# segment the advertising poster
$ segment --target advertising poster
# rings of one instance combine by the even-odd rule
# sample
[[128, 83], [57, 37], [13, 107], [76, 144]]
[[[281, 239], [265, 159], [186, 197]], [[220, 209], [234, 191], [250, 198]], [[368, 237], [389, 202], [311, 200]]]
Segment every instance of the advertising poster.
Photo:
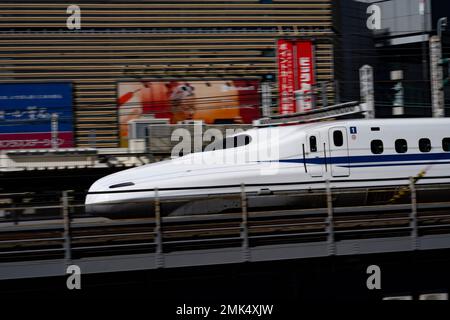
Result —
[[260, 80], [231, 80], [197, 81], [159, 81], [125, 82], [118, 83], [118, 100], [121, 146], [126, 148], [128, 141], [128, 122], [148, 115], [157, 118], [168, 118], [172, 124], [187, 120], [202, 120], [207, 124], [247, 124], [260, 117]]
[[[26, 84], [0, 84], [0, 150], [25, 149], [49, 149], [53, 146], [64, 147], [74, 147], [72, 100], [72, 83], [28, 83]], [[56, 134], [52, 143], [52, 114], [53, 116], [53, 129]]]
[[[280, 39], [277, 44], [278, 70], [279, 94], [279, 110], [280, 114], [287, 114], [312, 110], [312, 99], [310, 95], [312, 86], [315, 84], [314, 65], [314, 60], [313, 45], [311, 41], [303, 41]], [[294, 91], [302, 90], [303, 98], [297, 108], [294, 95]]]
[[278, 63], [278, 71], [279, 93], [279, 110], [280, 114], [286, 114], [295, 113], [295, 108], [294, 91], [296, 90], [296, 86], [294, 82], [294, 61], [293, 42], [289, 40], [279, 40], [277, 49]]
[[304, 112], [312, 110], [313, 105], [312, 100], [311, 92], [312, 87], [315, 83], [314, 67], [313, 54], [313, 47], [311, 41], [301, 41], [296, 43], [296, 48], [298, 71], [298, 88], [303, 94], [303, 99], [300, 100], [300, 103], [297, 107], [297, 112]]

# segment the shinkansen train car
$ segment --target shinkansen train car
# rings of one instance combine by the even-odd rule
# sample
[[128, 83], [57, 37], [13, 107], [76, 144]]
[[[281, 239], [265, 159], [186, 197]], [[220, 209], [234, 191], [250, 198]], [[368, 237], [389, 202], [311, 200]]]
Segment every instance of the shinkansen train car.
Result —
[[[250, 196], [248, 204], [250, 208], [287, 206], [306, 207], [313, 205], [315, 190], [323, 190], [328, 182], [333, 191], [354, 190], [366, 190], [391, 186], [408, 186], [411, 177], [416, 177], [416, 184], [425, 186], [450, 183], [450, 119], [425, 118], [421, 119], [391, 119], [330, 121], [296, 125], [252, 129], [212, 144], [204, 152], [196, 153], [174, 159], [127, 170], [104, 177], [91, 186], [86, 199], [87, 211], [96, 215], [123, 216], [140, 214], [151, 215], [156, 192], [164, 207], [164, 214], [201, 214], [227, 211], [240, 205], [239, 199], [229, 200], [225, 197], [213, 197], [219, 195], [239, 194], [243, 185]], [[341, 204], [367, 198], [367, 194], [356, 197], [357, 192], [351, 196], [335, 196], [335, 200]], [[280, 192], [310, 193], [312, 197], [277, 196]], [[184, 199], [170, 204], [166, 200], [176, 197]]]

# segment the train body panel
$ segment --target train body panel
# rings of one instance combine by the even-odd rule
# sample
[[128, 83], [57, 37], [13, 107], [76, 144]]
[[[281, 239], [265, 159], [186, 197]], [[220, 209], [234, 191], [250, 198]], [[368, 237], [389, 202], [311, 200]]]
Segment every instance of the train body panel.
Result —
[[[330, 182], [331, 187], [340, 189], [372, 187], [409, 184], [409, 177], [415, 177], [417, 184], [450, 183], [450, 119], [407, 119], [353, 120], [322, 122], [303, 125], [283, 126], [249, 130], [237, 135], [226, 138], [220, 145], [222, 149], [196, 153], [175, 159], [123, 171], [103, 178], [92, 185], [86, 198], [87, 210], [94, 214], [111, 213], [118, 208], [125, 213], [128, 209], [136, 211], [136, 203], [147, 203], [155, 197], [155, 188], [162, 199], [172, 197], [239, 193], [242, 183], [248, 192], [324, 189], [326, 180]], [[172, 210], [180, 210], [178, 206]]]

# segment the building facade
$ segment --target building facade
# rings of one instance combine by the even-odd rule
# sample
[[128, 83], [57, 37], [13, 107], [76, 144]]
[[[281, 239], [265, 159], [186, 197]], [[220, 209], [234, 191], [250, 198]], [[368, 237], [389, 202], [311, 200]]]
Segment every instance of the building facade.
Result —
[[[360, 99], [359, 68], [365, 65], [371, 65], [374, 71], [375, 107], [377, 117], [386, 117], [399, 116], [404, 117], [431, 116], [431, 97], [430, 56], [429, 41], [430, 37], [437, 34], [437, 22], [442, 17], [450, 17], [450, 3], [446, 1], [432, 0], [341, 0], [336, 2], [335, 19], [336, 33], [336, 75], [340, 82], [342, 100]], [[443, 30], [442, 37], [443, 56], [448, 57], [450, 53], [448, 44], [450, 39], [447, 32]], [[402, 110], [398, 114], [394, 110], [396, 106], [401, 106]], [[450, 97], [449, 88], [445, 87], [445, 96]], [[446, 99], [447, 105], [450, 99]]]
[[0, 2], [0, 84], [71, 83], [73, 90], [73, 122], [75, 146], [119, 147], [118, 83], [129, 81], [175, 81], [244, 80], [254, 80], [275, 79], [277, 71], [276, 50], [276, 40], [284, 37], [313, 39], [315, 44], [315, 59], [317, 82], [334, 80], [333, 21], [333, 0], [271, 0], [187, 1], [183, 0], [121, 1], [79, 0], [74, 8], [71, 1], [24, 1], [16, 0]]

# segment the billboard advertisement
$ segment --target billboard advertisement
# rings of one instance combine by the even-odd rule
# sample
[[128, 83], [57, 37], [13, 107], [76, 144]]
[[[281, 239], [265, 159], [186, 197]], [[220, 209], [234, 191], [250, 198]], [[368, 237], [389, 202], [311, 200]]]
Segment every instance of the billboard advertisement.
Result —
[[[71, 83], [28, 83], [26, 84], [0, 84], [0, 150], [23, 149], [33, 149], [52, 148], [52, 146], [65, 147], [74, 147], [72, 100], [72, 87]], [[52, 144], [52, 125], [54, 134]]]
[[[277, 44], [278, 70], [279, 94], [279, 110], [280, 114], [286, 114], [298, 112], [303, 112], [311, 110], [312, 106], [311, 96], [309, 94], [313, 85], [315, 84], [314, 63], [314, 58], [313, 45], [311, 41], [280, 39]], [[294, 97], [294, 91], [301, 90], [305, 96], [300, 104], [299, 108], [296, 107], [296, 103]]]
[[177, 81], [173, 81], [157, 81], [123, 82], [118, 83], [118, 101], [121, 147], [127, 146], [128, 140], [128, 122], [148, 115], [157, 118], [168, 118], [172, 124], [187, 120], [202, 120], [207, 124], [236, 124], [249, 123], [260, 117], [260, 80], [249, 80]]
[[295, 109], [294, 92], [296, 90], [294, 80], [294, 59], [293, 42], [288, 40], [279, 40], [277, 46], [278, 68], [279, 97], [279, 113], [284, 114], [295, 113]]

